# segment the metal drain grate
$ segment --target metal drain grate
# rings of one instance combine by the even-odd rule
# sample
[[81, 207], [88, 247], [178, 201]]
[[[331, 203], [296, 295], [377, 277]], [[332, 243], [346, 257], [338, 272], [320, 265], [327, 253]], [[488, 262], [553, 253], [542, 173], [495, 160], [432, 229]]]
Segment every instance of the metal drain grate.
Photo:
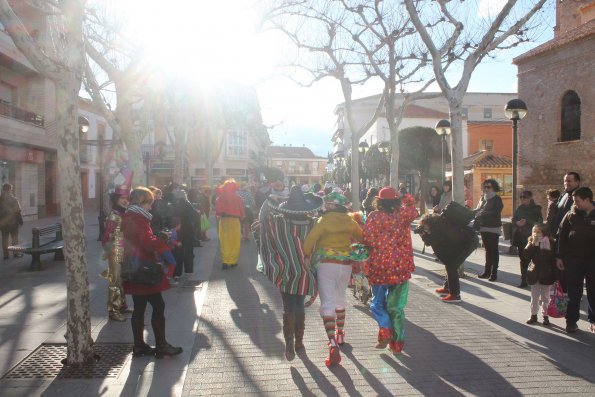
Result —
[[114, 378], [118, 376], [132, 351], [132, 344], [94, 344], [94, 352], [101, 357], [96, 363], [82, 367], [64, 367], [61, 362], [67, 355], [67, 348], [66, 344], [43, 344], [6, 374], [2, 379], [44, 379], [63, 378], [78, 379], [101, 378]]

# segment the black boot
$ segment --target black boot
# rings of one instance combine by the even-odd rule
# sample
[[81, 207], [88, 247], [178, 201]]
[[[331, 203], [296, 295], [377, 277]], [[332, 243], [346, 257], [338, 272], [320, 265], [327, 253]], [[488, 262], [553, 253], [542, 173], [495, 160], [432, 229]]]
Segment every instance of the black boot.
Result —
[[156, 340], [155, 357], [159, 359], [165, 356], [173, 356], [182, 353], [183, 349], [180, 347], [175, 347], [171, 345], [166, 341], [165, 334], [165, 317], [154, 319], [151, 321]]
[[292, 361], [295, 357], [294, 343], [295, 329], [295, 323], [296, 321], [294, 313], [283, 313], [283, 332], [286, 345], [285, 352], [285, 356], [288, 361]]
[[549, 326], [550, 324], [549, 318], [548, 316], [544, 316], [543, 319], [543, 325], [545, 326]]
[[133, 335], [134, 341], [133, 353], [133, 357], [136, 357], [154, 354], [154, 349], [144, 342], [144, 316], [136, 316], [133, 314], [131, 321]]
[[478, 276], [478, 278], [483, 279], [487, 279], [490, 277], [491, 273], [491, 265], [490, 267], [487, 263], [486, 265], [485, 263], [484, 272]]
[[495, 271], [492, 271], [491, 275], [488, 280], [488, 281], [493, 282], [497, 281], [497, 270], [493, 270]]
[[303, 339], [305, 328], [305, 313], [299, 313], [295, 315], [295, 344], [294, 346], [296, 351], [304, 349]]
[[526, 321], [526, 324], [532, 324], [537, 323], [537, 315], [531, 315], [530, 319]]

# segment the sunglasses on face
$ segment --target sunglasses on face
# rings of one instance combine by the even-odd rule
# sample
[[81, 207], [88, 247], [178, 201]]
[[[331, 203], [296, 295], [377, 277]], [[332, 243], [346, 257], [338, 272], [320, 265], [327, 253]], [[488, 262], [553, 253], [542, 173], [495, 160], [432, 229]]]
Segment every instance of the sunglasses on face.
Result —
[[520, 199], [527, 199], [530, 197], [524, 196], [520, 196]]
[[490, 185], [486, 185], [482, 187], [485, 189], [492, 189], [492, 186]]

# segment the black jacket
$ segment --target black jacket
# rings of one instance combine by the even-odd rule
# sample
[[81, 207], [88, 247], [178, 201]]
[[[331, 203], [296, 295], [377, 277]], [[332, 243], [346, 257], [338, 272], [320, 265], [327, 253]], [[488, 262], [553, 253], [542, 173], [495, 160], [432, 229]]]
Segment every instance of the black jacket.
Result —
[[[537, 205], [532, 201], [526, 205], [520, 205], [516, 210], [512, 219], [513, 233], [512, 244], [517, 247], [524, 247], [527, 243], [528, 238], [531, 234], [533, 225], [542, 222], [543, 218], [542, 217], [541, 206]], [[521, 227], [516, 226], [516, 222], [524, 218], [526, 221], [525, 225]]]
[[483, 197], [480, 199], [480, 203], [477, 209], [475, 215], [475, 222], [484, 227], [499, 227], [502, 225], [501, 220], [501, 212], [503, 208], [503, 204], [500, 196], [496, 195], [486, 201]]
[[439, 222], [434, 223], [431, 227], [430, 234], [424, 233], [421, 234], [422, 239], [426, 245], [430, 245], [438, 259], [450, 268], [459, 267], [467, 257], [478, 245], [478, 240], [477, 236], [470, 228], [456, 226], [442, 218]]
[[570, 258], [587, 263], [592, 263], [595, 259], [595, 209], [588, 214], [583, 211], [573, 209], [568, 212], [562, 220], [559, 230], [557, 257], [563, 259]]
[[[535, 270], [537, 276], [536, 278], [539, 284], [546, 285], [554, 284], [556, 272], [555, 262], [556, 262], [554, 253], [550, 250], [546, 250], [532, 244], [528, 244], [523, 252], [524, 257], [532, 262], [536, 269]], [[536, 284], [530, 282], [528, 284]]]
[[572, 192], [568, 192], [558, 199], [557, 205], [556, 214], [550, 226], [552, 235], [557, 241], [559, 234], [559, 227], [565, 215], [572, 209], [573, 203]]

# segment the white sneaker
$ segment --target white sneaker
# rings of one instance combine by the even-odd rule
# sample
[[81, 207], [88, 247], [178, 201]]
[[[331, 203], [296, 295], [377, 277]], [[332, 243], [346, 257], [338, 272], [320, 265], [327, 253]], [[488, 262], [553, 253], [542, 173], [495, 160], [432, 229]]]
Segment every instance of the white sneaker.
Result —
[[595, 323], [591, 323], [589, 327], [589, 329], [591, 333], [595, 333]]

